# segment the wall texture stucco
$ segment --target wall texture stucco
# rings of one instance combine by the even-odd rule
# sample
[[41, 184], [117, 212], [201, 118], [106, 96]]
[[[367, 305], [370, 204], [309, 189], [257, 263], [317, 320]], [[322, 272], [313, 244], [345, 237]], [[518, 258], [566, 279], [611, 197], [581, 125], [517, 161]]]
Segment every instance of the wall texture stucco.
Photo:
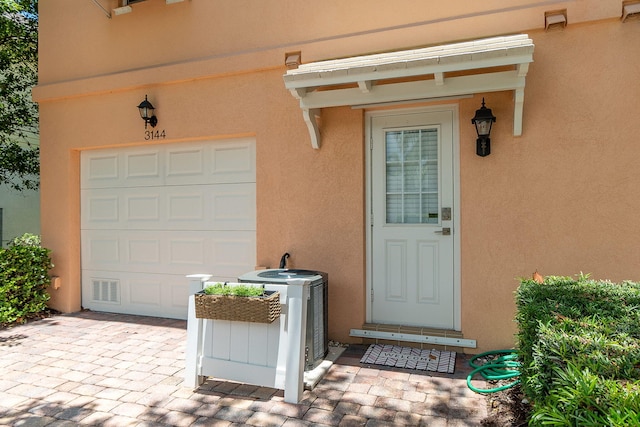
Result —
[[[163, 143], [254, 136], [257, 142], [257, 265], [276, 267], [282, 253], [291, 252], [290, 266], [327, 271], [330, 279], [330, 339], [354, 342], [348, 331], [366, 322], [366, 240], [365, 109], [327, 108], [322, 111], [320, 150], [312, 150], [297, 100], [283, 87], [284, 52], [302, 49], [303, 62], [526, 31], [535, 43], [534, 62], [530, 66], [525, 90], [523, 136], [513, 137], [513, 92], [486, 93], [451, 101], [459, 106], [461, 223], [460, 236], [462, 334], [479, 342], [476, 351], [513, 346], [516, 278], [530, 275], [536, 269], [543, 274], [566, 275], [588, 272], [598, 278], [640, 280], [635, 220], [640, 201], [636, 190], [640, 173], [633, 163], [638, 154], [640, 95], [640, 58], [632, 54], [640, 43], [640, 23], [617, 20], [620, 4], [612, 1], [556, 2], [512, 1], [508, 7], [498, 0], [481, 5], [466, 1], [430, 9], [423, 1], [406, 1], [406, 7], [383, 1], [325, 2], [320, 6], [294, 1], [264, 1], [254, 8], [195, 0], [169, 6], [153, 0], [134, 5], [133, 13], [108, 20], [91, 2], [52, 0], [41, 3], [40, 85], [33, 91], [41, 111], [42, 181], [42, 231], [44, 244], [53, 249], [54, 273], [62, 278], [62, 288], [52, 291], [52, 306], [63, 311], [80, 310], [79, 154], [81, 150], [145, 144], [142, 123], [135, 108], [146, 93], [153, 97], [159, 121], [168, 134]], [[492, 154], [484, 159], [475, 155], [475, 132], [470, 122], [483, 97], [498, 119], [492, 133]], [[544, 9], [569, 8], [569, 25], [564, 31], [542, 31]]]

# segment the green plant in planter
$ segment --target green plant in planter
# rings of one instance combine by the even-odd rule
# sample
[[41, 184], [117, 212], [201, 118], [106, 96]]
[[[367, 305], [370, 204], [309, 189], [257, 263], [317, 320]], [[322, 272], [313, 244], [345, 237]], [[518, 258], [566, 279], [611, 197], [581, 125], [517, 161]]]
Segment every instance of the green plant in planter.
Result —
[[249, 285], [235, 283], [231, 284], [216, 283], [207, 286], [200, 292], [195, 294], [195, 310], [196, 318], [207, 319], [267, 323], [271, 323], [281, 315], [281, 305], [278, 291], [265, 291], [262, 286], [253, 284]]
[[232, 286], [227, 286], [222, 283], [215, 283], [214, 285], [210, 285], [204, 288], [205, 294], [210, 295], [236, 296], [249, 297], [258, 297], [264, 295], [264, 289], [260, 287], [244, 285]]

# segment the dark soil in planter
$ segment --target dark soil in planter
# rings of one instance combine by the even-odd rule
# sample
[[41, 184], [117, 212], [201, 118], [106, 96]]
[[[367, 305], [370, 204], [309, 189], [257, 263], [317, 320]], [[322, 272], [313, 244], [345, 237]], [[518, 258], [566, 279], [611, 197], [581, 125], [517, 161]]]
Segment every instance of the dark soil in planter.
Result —
[[492, 427], [527, 427], [531, 408], [529, 404], [523, 402], [525, 397], [519, 384], [517, 385], [509, 389], [487, 395], [488, 415], [485, 419], [481, 421], [481, 426]]

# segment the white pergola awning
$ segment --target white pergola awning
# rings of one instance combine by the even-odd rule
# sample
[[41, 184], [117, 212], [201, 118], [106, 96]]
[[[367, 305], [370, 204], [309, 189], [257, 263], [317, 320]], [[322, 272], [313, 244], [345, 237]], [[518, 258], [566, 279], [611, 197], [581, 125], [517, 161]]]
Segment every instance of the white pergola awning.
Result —
[[461, 96], [477, 93], [511, 90], [515, 90], [514, 135], [521, 136], [525, 80], [529, 65], [533, 60], [534, 44], [527, 34], [485, 39], [418, 49], [302, 64], [296, 69], [288, 70], [284, 77], [285, 86], [299, 100], [304, 119], [308, 126], [313, 147], [320, 148], [320, 135], [317, 121], [322, 108], [328, 107], [379, 104], [393, 102], [423, 101], [437, 98]]

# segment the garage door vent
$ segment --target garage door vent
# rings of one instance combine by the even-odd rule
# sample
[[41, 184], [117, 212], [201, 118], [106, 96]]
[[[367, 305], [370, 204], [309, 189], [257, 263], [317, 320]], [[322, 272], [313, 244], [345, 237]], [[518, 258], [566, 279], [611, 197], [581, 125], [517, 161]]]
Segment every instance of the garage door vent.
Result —
[[93, 301], [104, 302], [119, 304], [120, 302], [120, 286], [119, 281], [113, 280], [97, 280], [92, 280], [93, 290]]

